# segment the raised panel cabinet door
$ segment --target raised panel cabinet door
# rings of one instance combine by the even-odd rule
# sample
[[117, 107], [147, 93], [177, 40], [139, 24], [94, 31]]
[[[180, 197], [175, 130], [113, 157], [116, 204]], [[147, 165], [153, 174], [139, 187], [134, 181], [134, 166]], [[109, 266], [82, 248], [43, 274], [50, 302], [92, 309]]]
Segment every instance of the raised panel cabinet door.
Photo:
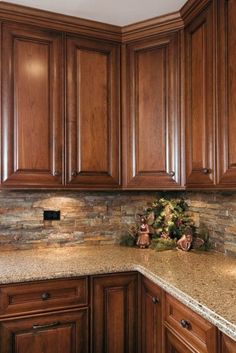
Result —
[[135, 353], [137, 341], [136, 333], [137, 327], [137, 274], [119, 274], [117, 275], [110, 275], [92, 278], [92, 309], [91, 348], [93, 353]]
[[224, 334], [222, 334], [221, 339], [222, 337], [221, 345], [221, 349], [220, 353], [235, 353], [236, 351], [236, 340], [234, 340]]
[[217, 133], [218, 139], [218, 175], [217, 182], [220, 187], [236, 187], [236, 142], [235, 138], [236, 134], [236, 67], [235, 63], [236, 43], [236, 24], [235, 20], [236, 12], [236, 2], [233, 0], [218, 0], [218, 20], [219, 24], [218, 29], [218, 79], [219, 77], [218, 84], [218, 129]]
[[210, 2], [206, 9], [196, 16], [185, 29], [185, 99], [186, 103], [185, 110], [186, 165], [186, 183], [187, 187], [200, 187], [205, 188], [214, 187], [215, 181], [215, 110], [214, 106], [215, 100], [214, 90], [215, 62], [215, 53], [214, 14], [214, 2]]
[[181, 183], [181, 178], [180, 165], [181, 161], [180, 154], [180, 40], [181, 36], [179, 32], [152, 39], [146, 39], [134, 44], [129, 44], [124, 51], [124, 64], [127, 68], [123, 72], [123, 77], [126, 83], [126, 96], [124, 100], [126, 103], [123, 125], [124, 129], [123, 134], [123, 182], [125, 188], [149, 189], [162, 188], [179, 188]]
[[63, 68], [62, 51], [62, 35], [57, 32], [42, 30], [20, 24], [10, 24], [3, 24], [1, 57], [2, 63], [1, 71], [2, 77], [2, 103], [1, 112], [2, 116], [1, 137], [1, 177], [2, 187], [59, 187], [62, 183], [62, 112], [63, 108], [62, 87], [62, 72]]
[[165, 348], [163, 353], [201, 353], [191, 348], [184, 342], [178, 337], [170, 330], [166, 328], [165, 329]]
[[146, 278], [142, 276], [141, 291], [141, 353], [162, 353], [162, 290], [155, 284]]
[[78, 310], [65, 313], [57, 313], [27, 318], [12, 319], [12, 320], [0, 322], [0, 351], [3, 353], [88, 353], [88, 314], [86, 309], [82, 310]]
[[120, 79], [119, 67], [120, 63], [120, 49], [118, 45], [74, 37], [67, 37], [67, 70], [66, 81], [67, 89], [66, 128], [67, 148], [66, 161], [67, 165], [66, 176], [66, 182], [69, 187], [89, 188], [117, 188], [120, 183], [120, 172], [119, 163], [120, 145], [119, 141], [120, 131], [119, 95]]

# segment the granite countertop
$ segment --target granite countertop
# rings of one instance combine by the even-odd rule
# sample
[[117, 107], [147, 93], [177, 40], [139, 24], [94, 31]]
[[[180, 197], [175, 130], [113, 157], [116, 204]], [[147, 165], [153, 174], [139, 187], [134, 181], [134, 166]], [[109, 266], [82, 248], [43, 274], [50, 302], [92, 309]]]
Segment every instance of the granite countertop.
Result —
[[175, 250], [160, 252], [115, 246], [94, 246], [92, 247], [77, 247], [19, 251], [7, 251], [0, 253], [0, 283], [3, 284], [27, 281], [79, 276], [84, 275], [130, 271], [138, 271], [153, 281], [193, 310], [217, 326], [220, 330], [236, 340], [236, 260], [217, 253], [201, 253], [191, 252], [187, 253]]

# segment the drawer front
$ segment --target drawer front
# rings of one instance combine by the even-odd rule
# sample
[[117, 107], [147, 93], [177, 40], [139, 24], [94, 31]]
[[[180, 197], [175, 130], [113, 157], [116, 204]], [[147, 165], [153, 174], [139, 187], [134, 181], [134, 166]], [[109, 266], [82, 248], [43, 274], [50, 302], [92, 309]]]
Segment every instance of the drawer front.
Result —
[[182, 339], [188, 342], [191, 342], [191, 346], [200, 352], [207, 353], [215, 353], [217, 348], [217, 331], [216, 327], [184, 305], [170, 295], [166, 293], [165, 300], [165, 325], [169, 327], [175, 331]]
[[83, 278], [63, 280], [56, 280], [44, 281], [33, 283], [28, 283], [2, 286], [0, 289], [0, 316], [16, 315], [30, 312], [41, 311], [78, 306], [88, 306], [88, 281], [86, 277]]

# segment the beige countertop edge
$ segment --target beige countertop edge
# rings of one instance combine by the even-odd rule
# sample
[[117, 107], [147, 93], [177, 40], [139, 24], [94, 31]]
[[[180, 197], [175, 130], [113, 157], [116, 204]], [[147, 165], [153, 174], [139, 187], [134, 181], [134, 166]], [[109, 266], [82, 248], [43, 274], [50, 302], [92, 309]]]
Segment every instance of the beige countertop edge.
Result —
[[[58, 249], [46, 251], [31, 251], [9, 252], [0, 254], [0, 285], [4, 285], [17, 283], [64, 278], [72, 278], [82, 276], [115, 273], [130, 271], [137, 271], [151, 280], [188, 307], [216, 326], [221, 331], [236, 341], [236, 325], [234, 319], [234, 313], [231, 317], [232, 309], [235, 313], [235, 278], [236, 262], [221, 255], [214, 254], [210, 255], [202, 255], [177, 252], [171, 252], [155, 253], [151, 250], [123, 249], [119, 247], [109, 247], [107, 248], [96, 248], [91, 250], [67, 249]], [[218, 288], [224, 290], [222, 286], [227, 285], [227, 281], [233, 284], [226, 289], [227, 301], [223, 301], [221, 309], [217, 313], [217, 305], [221, 305], [221, 295], [218, 295], [216, 302], [214, 302], [214, 289]], [[196, 282], [197, 286], [202, 290], [200, 297], [198, 292], [192, 291], [188, 285], [192, 280]], [[210, 293], [209, 306], [205, 300], [205, 289]], [[202, 276], [202, 271], [211, 264], [210, 270], [206, 272], [207, 276]], [[172, 271], [176, 268], [179, 268], [174, 277], [170, 275], [168, 271]], [[208, 286], [207, 279], [211, 279], [211, 272], [213, 277], [213, 281], [211, 281], [212, 288]], [[191, 266], [197, 266], [194, 268], [195, 280], [192, 279], [192, 273]], [[163, 269], [167, 271], [165, 275], [161, 276]], [[212, 299], [214, 305], [210, 304]], [[221, 267], [223, 271], [218, 271]], [[180, 282], [181, 286], [177, 287]], [[230, 316], [233, 320], [229, 320]]]
[[151, 280], [158, 285], [163, 289], [185, 305], [216, 326], [221, 331], [232, 338], [232, 339], [236, 340], [236, 326], [228, 321], [208, 308], [207, 306], [203, 305], [192, 298], [182, 291], [178, 289], [154, 274], [150, 271], [143, 267], [139, 265], [134, 266], [135, 270], [142, 274]]
[[219, 330], [227, 335], [236, 341], [236, 326], [225, 319], [213, 311], [208, 308], [207, 306], [200, 303], [185, 293], [161, 278], [146, 268], [138, 264], [129, 264], [118, 266], [105, 266], [95, 271], [88, 270], [67, 272], [68, 270], [57, 272], [49, 275], [34, 276], [33, 280], [31, 276], [22, 278], [18, 278], [13, 281], [13, 278], [9, 276], [4, 278], [4, 281], [1, 280], [1, 284], [17, 283], [26, 282], [30, 282], [38, 280], [48, 280], [53, 279], [68, 278], [91, 275], [96, 275], [108, 273], [116, 273], [130, 271], [136, 271], [148, 278], [185, 305], [216, 326]]

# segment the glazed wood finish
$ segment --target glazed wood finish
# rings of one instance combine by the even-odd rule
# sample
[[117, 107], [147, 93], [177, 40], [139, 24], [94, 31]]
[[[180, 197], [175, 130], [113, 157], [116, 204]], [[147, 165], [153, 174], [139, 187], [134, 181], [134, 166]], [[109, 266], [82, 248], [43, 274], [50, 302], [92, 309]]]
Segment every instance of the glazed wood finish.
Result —
[[19, 284], [2, 286], [0, 289], [0, 317], [15, 315], [22, 315], [26, 313], [30, 313], [43, 312], [74, 307], [88, 306], [88, 279], [87, 278], [80, 278], [76, 279], [41, 281], [37, 283]]
[[62, 88], [62, 35], [54, 32], [16, 24], [3, 24], [2, 43], [2, 174], [2, 187], [59, 187], [62, 182], [62, 112], [63, 107]]
[[0, 344], [0, 351], [6, 353], [78, 353], [88, 353], [88, 314], [86, 309], [80, 310], [57, 313], [34, 317], [14, 319], [7, 321], [0, 322], [1, 337]]
[[235, 95], [236, 87], [236, 68], [235, 63], [236, 41], [236, 24], [235, 20], [236, 12], [236, 2], [233, 0], [218, 0], [218, 18], [219, 22], [218, 33], [219, 42], [218, 51], [218, 55], [219, 59], [218, 64], [219, 86], [218, 109], [219, 113], [218, 132], [218, 177], [217, 181], [220, 187], [236, 187], [236, 145], [235, 141], [236, 131], [236, 99]]
[[89, 40], [73, 37], [67, 37], [67, 44], [67, 153], [67, 176], [66, 181], [70, 186], [81, 187], [119, 187], [119, 182], [119, 81], [119, 47], [107, 43]]
[[181, 340], [169, 329], [165, 328], [165, 348], [164, 353], [199, 353], [194, 350], [193, 350]]
[[178, 301], [168, 294], [165, 294], [165, 326], [175, 332], [183, 342], [188, 343], [190, 347], [193, 347], [195, 353], [200, 353], [217, 353], [217, 332], [216, 327], [207, 321]]
[[91, 345], [92, 353], [122, 353], [127, 352], [132, 353], [136, 353], [137, 310], [137, 274], [122, 274], [118, 275], [114, 275], [111, 275], [92, 278], [92, 320]]
[[126, 76], [127, 96], [126, 101], [127, 107], [124, 122], [124, 179], [123, 183], [126, 188], [178, 188], [180, 185], [180, 118], [179, 103], [180, 97], [179, 82], [180, 66], [179, 35], [175, 33], [164, 36], [160, 36], [155, 39], [148, 39], [127, 46], [126, 61], [127, 69]]
[[234, 341], [230, 338], [224, 334], [222, 334], [221, 339], [222, 339], [221, 352], [219, 353], [235, 353], [236, 351], [236, 341]]
[[162, 290], [156, 285], [145, 277], [142, 277], [141, 290], [141, 353], [162, 353]]
[[214, 105], [215, 99], [214, 94], [215, 54], [214, 15], [214, 4], [211, 2], [207, 8], [195, 17], [185, 29], [185, 63], [186, 67], [185, 74], [185, 78], [186, 86], [185, 91], [186, 107], [185, 111], [186, 121], [186, 185], [191, 188], [198, 187], [213, 187], [215, 182], [215, 112]]

